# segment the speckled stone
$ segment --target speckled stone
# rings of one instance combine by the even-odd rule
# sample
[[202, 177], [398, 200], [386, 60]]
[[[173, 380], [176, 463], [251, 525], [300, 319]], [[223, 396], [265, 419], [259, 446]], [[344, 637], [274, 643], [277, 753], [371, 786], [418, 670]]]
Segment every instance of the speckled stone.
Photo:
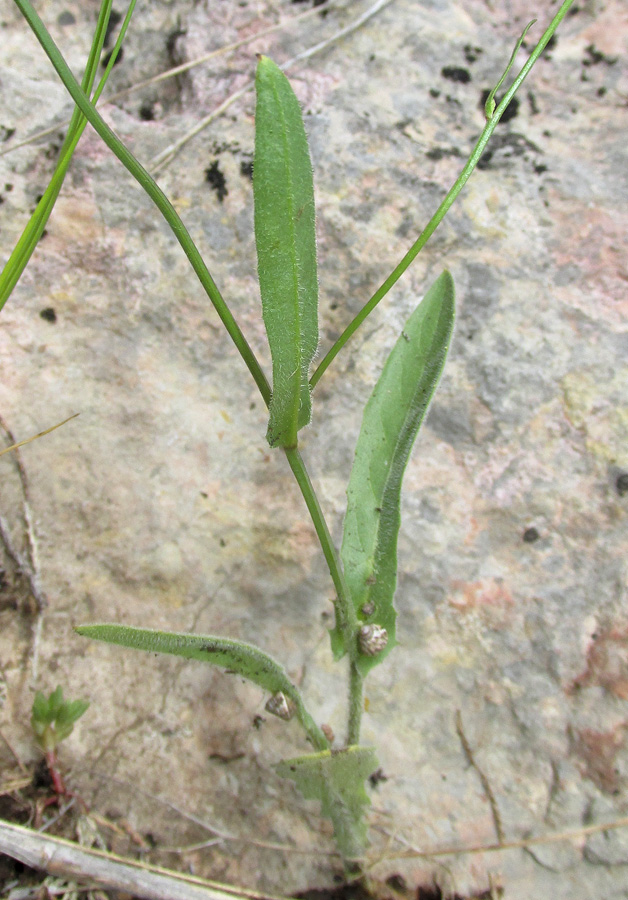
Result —
[[[335, 539], [340, 541], [347, 480], [364, 402], [402, 325], [431, 281], [448, 266], [457, 284], [458, 321], [448, 367], [407, 471], [399, 546], [398, 647], [368, 680], [363, 739], [377, 747], [383, 776], [372, 790], [372, 851], [378, 878], [402, 872], [410, 888], [436, 881], [446, 892], [474, 895], [500, 884], [509, 900], [623, 897], [627, 887], [628, 833], [620, 829], [522, 849], [429, 858], [394, 855], [575, 830], [628, 815], [628, 406], [626, 254], [628, 171], [626, 129], [628, 13], [620, 0], [579, 5], [521, 90], [516, 115], [500, 126], [480, 166], [425, 251], [321, 381], [302, 448]], [[61, 752], [71, 780], [97, 811], [120, 816], [164, 846], [185, 846], [208, 834], [166, 804], [171, 803], [239, 840], [160, 861], [233, 883], [282, 894], [331, 883], [340, 864], [330, 856], [330, 828], [272, 768], [280, 758], [307, 751], [297, 725], [264, 715], [263, 691], [201, 665], [89, 643], [72, 632], [73, 624], [102, 620], [239, 637], [256, 643], [282, 660], [318, 720], [344, 735], [345, 668], [332, 663], [327, 635], [333, 587], [285, 459], [265, 445], [265, 410], [254, 385], [163, 221], [93, 132], [85, 132], [44, 238], [0, 319], [0, 416], [20, 440], [78, 411], [81, 417], [22, 450], [45, 609], [34, 685], [28, 590], [5, 552], [6, 585], [0, 592], [1, 729], [26, 762], [36, 755], [27, 725], [33, 688], [63, 687], [92, 704]], [[290, 70], [311, 142], [317, 199], [321, 294], [321, 351], [325, 351], [405, 252], [451, 186], [482, 127], [481, 95], [496, 82], [531, 11], [526, 1], [395, 0], [359, 30]], [[252, 213], [253, 96], [249, 93], [191, 142], [159, 176], [256, 353], [269, 368], [256, 284]], [[352, 1], [102, 109], [107, 120], [149, 168], [154, 157], [252, 77], [257, 50], [282, 62], [353, 21], [369, 4]], [[140, 2], [112, 87], [119, 89], [302, 11], [289, 3]], [[1, 12], [0, 149], [58, 122], [72, 107], [13, 6]], [[63, 128], [0, 159], [0, 259], [6, 260], [53, 170]], [[94, 9], [70, 0], [49, 0], [41, 13], [77, 73], [87, 56]], [[27, 553], [19, 474], [11, 457], [0, 458], [0, 514], [19, 553]], [[263, 848], [263, 841], [313, 850], [305, 854]]]

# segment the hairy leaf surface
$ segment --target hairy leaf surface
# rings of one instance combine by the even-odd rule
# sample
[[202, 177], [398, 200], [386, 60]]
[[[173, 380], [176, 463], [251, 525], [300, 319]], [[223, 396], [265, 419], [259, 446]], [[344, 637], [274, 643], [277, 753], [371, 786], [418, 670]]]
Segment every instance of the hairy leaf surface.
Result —
[[75, 627], [78, 634], [98, 640], [155, 653], [164, 653], [202, 661], [222, 667], [247, 679], [273, 694], [281, 692], [294, 702], [297, 716], [320, 749], [328, 745], [324, 737], [318, 738], [319, 730], [305, 709], [300, 693], [291, 682], [282, 666], [270, 656], [255, 646], [242, 642], [209, 635], [193, 635], [184, 633], [166, 632], [113, 624], [94, 624]]
[[364, 814], [370, 802], [364, 786], [365, 780], [379, 767], [374, 748], [352, 746], [345, 750], [334, 752], [327, 751], [283, 761], [276, 766], [278, 774], [294, 781], [304, 798], [318, 800], [322, 805], [322, 815], [332, 820], [336, 842], [343, 857], [347, 859], [361, 856], [367, 843], [367, 832]]
[[[395, 644], [395, 627], [396, 613], [393, 605], [397, 567], [397, 540], [400, 523], [400, 494], [403, 475], [414, 442], [440, 378], [451, 338], [454, 320], [454, 289], [452, 277], [446, 270], [434, 283], [407, 322], [387, 361], [365, 409], [347, 492], [348, 502], [344, 526], [341, 556], [351, 598], [360, 624], [375, 624], [387, 629], [388, 642], [385, 648], [372, 656], [361, 654], [356, 662], [360, 671], [364, 676], [387, 655]], [[332, 648], [337, 659], [347, 651], [342, 633], [337, 627], [332, 633]]]
[[307, 141], [299, 105], [287, 78], [269, 57], [261, 57], [256, 72], [255, 152], [253, 174], [255, 231], [262, 309], [272, 357], [273, 379], [267, 438], [271, 446], [293, 447], [297, 446], [297, 431], [311, 420], [309, 369], [318, 345], [318, 287], [316, 261], [315, 216], [312, 170]]

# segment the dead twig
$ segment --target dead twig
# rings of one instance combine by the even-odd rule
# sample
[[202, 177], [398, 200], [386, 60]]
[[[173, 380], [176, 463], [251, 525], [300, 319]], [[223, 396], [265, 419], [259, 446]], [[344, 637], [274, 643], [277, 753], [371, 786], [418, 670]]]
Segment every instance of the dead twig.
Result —
[[134, 861], [96, 850], [83, 848], [69, 841], [36, 833], [24, 827], [0, 821], [0, 852], [34, 868], [42, 869], [52, 875], [96, 884], [114, 890], [125, 891], [142, 900], [235, 900], [253, 897], [257, 900], [284, 900], [267, 894], [247, 892], [241, 894], [238, 889]]
[[497, 843], [460, 846], [451, 846], [425, 850], [414, 849], [387, 854], [387, 859], [415, 858], [434, 858], [442, 856], [484, 853], [517, 849], [525, 849], [534, 845], [577, 840], [587, 837], [592, 834], [628, 827], [628, 817], [624, 817], [611, 822], [594, 824], [573, 830], [553, 833]]
[[457, 710], [455, 716], [456, 730], [469, 766], [473, 768], [477, 774], [490, 805], [496, 834], [500, 843], [504, 842], [504, 833], [498, 806], [489, 781], [486, 775], [476, 761], [471, 747], [466, 737], [463, 726], [462, 718], [460, 710]]

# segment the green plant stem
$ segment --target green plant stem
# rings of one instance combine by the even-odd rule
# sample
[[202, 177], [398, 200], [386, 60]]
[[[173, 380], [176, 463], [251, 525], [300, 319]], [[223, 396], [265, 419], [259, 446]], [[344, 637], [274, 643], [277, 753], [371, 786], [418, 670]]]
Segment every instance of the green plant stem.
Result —
[[169, 200], [150, 175], [117, 137], [104, 121], [77, 82], [59, 50], [28, 0], [14, 0], [31, 28], [75, 103], [102, 139], [146, 192], [162, 214], [187, 257], [192, 267], [251, 374], [265, 402], [269, 403], [271, 393], [269, 384], [254, 354], [230, 311], [185, 226]]
[[306, 503], [328, 566], [336, 592], [335, 608], [336, 622], [343, 634], [350, 659], [349, 709], [347, 742], [348, 746], [359, 743], [362, 706], [362, 677], [355, 664], [357, 649], [356, 639], [358, 624], [354, 608], [344, 576], [341, 564], [316, 494], [303, 460], [298, 450], [287, 448], [285, 454]]
[[362, 713], [363, 709], [363, 677], [357, 667], [353, 660], [350, 663], [349, 704], [348, 731], [348, 746], [359, 744]]
[[521, 70], [486, 124], [468, 160], [459, 176], [424, 230], [397, 266], [346, 328], [322, 360], [309, 380], [313, 389], [333, 360], [362, 323], [405, 272], [432, 235], [450, 208], [475, 168], [495, 128], [517, 90], [525, 79], [575, 0], [564, 0], [559, 10], [539, 41]]
[[[28, 0], [14, 0], [26, 19], [77, 106], [112, 151], [149, 195], [171, 228], [253, 377], [266, 404], [270, 401], [270, 386], [255, 357], [228, 308], [183, 223], [170, 202], [149, 174], [126, 148], [102, 119], [79, 86], [62, 56]], [[338, 621], [347, 639], [347, 646], [354, 646], [357, 622], [334, 545], [313, 487], [301, 456], [297, 449], [286, 451], [289, 463], [305, 500], [323, 551], [337, 594], [335, 606]]]
[[344, 635], [349, 649], [353, 646], [357, 628], [357, 620], [340, 561], [316, 494], [300, 452], [295, 448], [286, 448], [285, 453], [308, 509], [327, 563], [337, 596], [334, 604], [337, 622]]

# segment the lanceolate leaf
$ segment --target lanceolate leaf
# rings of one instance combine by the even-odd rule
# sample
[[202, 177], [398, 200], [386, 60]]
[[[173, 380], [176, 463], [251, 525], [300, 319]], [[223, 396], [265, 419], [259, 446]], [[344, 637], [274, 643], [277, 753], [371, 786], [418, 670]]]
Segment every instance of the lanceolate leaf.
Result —
[[256, 84], [255, 152], [253, 174], [255, 230], [262, 309], [272, 357], [273, 381], [267, 437], [271, 446], [293, 447], [297, 446], [297, 431], [309, 422], [311, 414], [309, 369], [318, 345], [318, 289], [316, 265], [315, 219], [312, 170], [304, 127], [298, 102], [285, 75], [268, 57], [261, 57], [257, 67]]
[[155, 653], [164, 653], [206, 662], [222, 667], [251, 681], [274, 695], [281, 693], [294, 704], [296, 715], [317, 748], [322, 749], [328, 747], [328, 742], [305, 708], [300, 693], [290, 681], [283, 667], [271, 657], [255, 646], [246, 643], [213, 636], [168, 632], [111, 624], [96, 624], [75, 627], [78, 634], [98, 640]]
[[318, 800], [322, 805], [322, 814], [332, 820], [336, 842], [345, 860], [361, 856], [367, 843], [367, 832], [364, 814], [370, 801], [364, 787], [365, 780], [377, 769], [378, 764], [374, 749], [357, 746], [353, 746], [338, 752], [325, 751], [320, 753], [283, 761], [276, 766], [278, 774], [294, 781], [304, 798]]
[[[387, 361], [365, 409], [347, 493], [348, 499], [341, 554], [346, 580], [359, 623], [377, 626], [386, 630], [388, 638], [387, 644], [372, 655], [360, 654], [356, 661], [363, 676], [384, 658], [395, 644], [395, 613], [393, 600], [396, 584], [398, 530], [400, 525], [400, 493], [403, 474], [414, 442], [440, 378], [451, 338], [454, 319], [454, 289], [452, 277], [446, 270], [433, 285], [407, 322]], [[332, 633], [332, 647], [337, 658], [348, 652], [343, 636], [337, 628]]]

